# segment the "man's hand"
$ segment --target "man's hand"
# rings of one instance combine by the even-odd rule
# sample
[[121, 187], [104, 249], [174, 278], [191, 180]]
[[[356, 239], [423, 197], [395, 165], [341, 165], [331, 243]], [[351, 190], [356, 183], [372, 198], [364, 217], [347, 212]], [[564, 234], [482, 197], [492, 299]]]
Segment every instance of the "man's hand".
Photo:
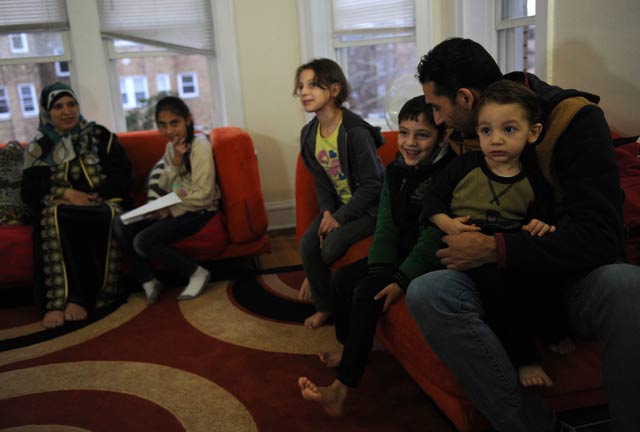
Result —
[[65, 204], [81, 206], [85, 206], [92, 205], [94, 200], [98, 199], [98, 194], [94, 193], [90, 194], [74, 189], [69, 188], [64, 190], [62, 198], [61, 203]]
[[383, 309], [383, 313], [387, 311], [389, 306], [394, 303], [402, 297], [403, 291], [398, 284], [394, 282], [388, 285], [377, 294], [374, 296], [374, 300], [379, 300], [385, 298]]
[[495, 237], [475, 232], [467, 232], [456, 235], [448, 235], [443, 237], [442, 240], [448, 247], [441, 249], [436, 252], [436, 256], [440, 258], [441, 262], [447, 269], [458, 270], [467, 270], [478, 267], [485, 264], [497, 262], [497, 246]]

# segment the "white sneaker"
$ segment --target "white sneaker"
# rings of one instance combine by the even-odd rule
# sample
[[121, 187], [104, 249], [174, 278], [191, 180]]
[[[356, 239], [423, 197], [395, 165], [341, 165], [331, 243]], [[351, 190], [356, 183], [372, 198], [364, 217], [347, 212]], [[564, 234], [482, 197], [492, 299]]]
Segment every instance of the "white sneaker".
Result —
[[159, 295], [163, 289], [161, 282], [154, 278], [142, 284], [144, 290], [148, 300], [148, 304], [154, 304], [157, 302]]
[[179, 300], [187, 300], [192, 299], [196, 297], [201, 294], [209, 281], [211, 277], [210, 273], [205, 269], [203, 267], [199, 266], [196, 270], [191, 276], [188, 284], [186, 287], [177, 298]]

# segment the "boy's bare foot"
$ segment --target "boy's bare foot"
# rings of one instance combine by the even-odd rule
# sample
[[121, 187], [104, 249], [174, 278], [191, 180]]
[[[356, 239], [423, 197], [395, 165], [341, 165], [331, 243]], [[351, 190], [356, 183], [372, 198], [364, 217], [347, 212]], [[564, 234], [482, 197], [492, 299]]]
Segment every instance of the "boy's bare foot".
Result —
[[550, 344], [549, 347], [550, 351], [563, 355], [569, 354], [570, 352], [574, 351], [576, 347], [573, 341], [568, 337], [567, 337], [554, 344]]
[[330, 367], [336, 367], [339, 365], [342, 358], [343, 350], [333, 352], [323, 352], [318, 354], [320, 360], [325, 366]]
[[65, 308], [64, 313], [64, 319], [67, 321], [78, 321], [83, 320], [87, 318], [87, 313], [86, 309], [82, 306], [74, 303], [69, 302]]
[[553, 382], [549, 376], [548, 376], [540, 364], [532, 364], [530, 365], [521, 366], [518, 368], [518, 372], [521, 384], [526, 387], [539, 386], [549, 387], [553, 386]]
[[316, 329], [320, 327], [327, 321], [331, 314], [330, 312], [316, 312], [305, 320], [304, 326], [311, 329]]
[[64, 324], [65, 319], [63, 311], [57, 310], [53, 310], [46, 313], [43, 318], [42, 325], [46, 328], [55, 328], [60, 326]]
[[301, 302], [310, 303], [312, 302], [311, 291], [309, 283], [307, 278], [305, 278], [302, 283], [298, 294], [298, 297]]
[[320, 403], [327, 414], [334, 417], [342, 415], [344, 410], [344, 403], [348, 394], [348, 387], [340, 381], [336, 380], [328, 387], [318, 387], [306, 377], [300, 377], [298, 383], [303, 399]]

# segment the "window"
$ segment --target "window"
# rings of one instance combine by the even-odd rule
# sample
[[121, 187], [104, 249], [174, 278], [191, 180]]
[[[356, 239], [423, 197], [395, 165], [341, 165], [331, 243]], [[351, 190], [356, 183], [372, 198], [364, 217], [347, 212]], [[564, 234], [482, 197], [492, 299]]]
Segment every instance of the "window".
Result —
[[160, 74], [156, 75], [156, 81], [157, 91], [158, 93], [165, 92], [170, 92], [171, 88], [170, 77], [168, 74]]
[[182, 73], [178, 74], [178, 82], [179, 96], [183, 98], [194, 98], [199, 96], [198, 83], [197, 74], [192, 72], [190, 73]]
[[7, 88], [6, 86], [0, 86], [0, 120], [5, 120], [9, 119], [11, 115], [10, 110], [10, 103]]
[[17, 88], [21, 106], [23, 117], [32, 117], [38, 115], [39, 111], [36, 95], [35, 86], [32, 84], [18, 84]]
[[[110, 58], [117, 72], [124, 107], [128, 112], [118, 113], [118, 117], [123, 118], [128, 131], [147, 128], [150, 123], [153, 128], [153, 108], [159, 93], [172, 91], [172, 82], [177, 84], [176, 94], [189, 100], [189, 107], [200, 124], [207, 128], [213, 127], [217, 115], [220, 119], [221, 103], [217, 89], [222, 87], [209, 78], [217, 79], [214, 45], [212, 2], [208, 0], [186, 0], [179, 2], [168, 0], [139, 0], [135, 2], [115, 2], [111, 0], [97, 0], [102, 36], [109, 40]], [[130, 80], [131, 76], [145, 76], [144, 87], [141, 81], [136, 83]], [[146, 102], [142, 105], [139, 98], [142, 94], [144, 89]], [[150, 9], [163, 11], [158, 14], [149, 14]], [[151, 90], [146, 84], [151, 81]]]
[[123, 108], [127, 109], [141, 107], [145, 101], [149, 99], [149, 94], [147, 78], [146, 76], [130, 76], [128, 77], [120, 77], [120, 90]]
[[[384, 99], [393, 81], [405, 75], [414, 75], [418, 60], [416, 36], [417, 3], [420, 3], [420, 19], [424, 19], [423, 3], [412, 0], [333, 0], [329, 2], [316, 2], [312, 0], [298, 0], [301, 11], [301, 27], [308, 28], [306, 39], [302, 41], [302, 54], [304, 62], [320, 56], [335, 59], [344, 71], [352, 91], [349, 102], [350, 108], [374, 124], [386, 127]], [[416, 84], [417, 93], [421, 88]]]
[[12, 53], [27, 53], [29, 50], [27, 39], [27, 36], [24, 32], [19, 34], [10, 34], [9, 37], [10, 41], [10, 45]]
[[68, 61], [65, 61], [61, 62], [56, 62], [55, 65], [56, 72], [56, 76], [61, 77], [69, 77], [70, 75], [70, 66]]
[[497, 61], [504, 73], [517, 70], [534, 73], [544, 79], [546, 72], [545, 48], [546, 44], [546, 23], [544, 19], [546, 15], [546, 0], [496, 0]]
[[69, 62], [71, 59], [68, 40], [68, 29], [66, 0], [1, 0], [0, 29], [4, 29], [5, 33], [0, 35], [0, 107], [0, 119], [4, 121], [0, 131], [0, 142], [6, 142], [10, 140], [27, 141], [33, 138], [38, 124], [38, 90], [56, 80], [69, 83], [69, 78], [58, 75], [58, 62]]

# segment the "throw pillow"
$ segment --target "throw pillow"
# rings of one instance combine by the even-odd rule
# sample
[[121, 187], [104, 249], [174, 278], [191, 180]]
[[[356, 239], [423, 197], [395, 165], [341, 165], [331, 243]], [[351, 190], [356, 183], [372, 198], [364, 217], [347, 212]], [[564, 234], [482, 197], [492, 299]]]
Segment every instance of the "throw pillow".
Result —
[[28, 215], [28, 209], [21, 199], [20, 194], [22, 171], [24, 148], [16, 141], [10, 141], [7, 145], [0, 149], [0, 224], [22, 224]]

